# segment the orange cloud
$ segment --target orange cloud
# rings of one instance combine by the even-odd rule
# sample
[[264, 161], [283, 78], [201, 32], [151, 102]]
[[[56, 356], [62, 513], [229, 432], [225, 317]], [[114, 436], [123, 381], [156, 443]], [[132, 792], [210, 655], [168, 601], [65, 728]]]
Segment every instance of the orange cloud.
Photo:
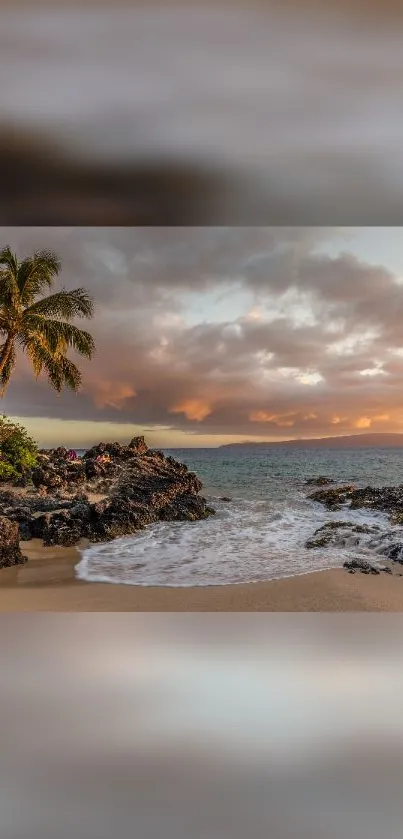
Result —
[[390, 415], [388, 414], [380, 414], [382, 415], [378, 415], [373, 418], [374, 421], [389, 421], [390, 419]]
[[201, 421], [212, 413], [212, 406], [201, 399], [191, 399], [182, 401], [182, 402], [170, 409], [170, 413], [183, 413], [188, 419], [192, 420]]
[[371, 427], [371, 419], [367, 417], [360, 417], [354, 424], [355, 428], [362, 429]]
[[126, 382], [100, 381], [94, 387], [93, 397], [95, 405], [99, 408], [103, 408], [108, 406], [119, 409], [123, 407], [127, 399], [137, 396], [134, 386]]
[[294, 421], [287, 418], [291, 417], [295, 417], [295, 413], [293, 412], [281, 415], [269, 414], [263, 411], [258, 411], [256, 412], [252, 412], [249, 416], [250, 421], [255, 422], [274, 422], [277, 426], [282, 427], [291, 427], [294, 425]]

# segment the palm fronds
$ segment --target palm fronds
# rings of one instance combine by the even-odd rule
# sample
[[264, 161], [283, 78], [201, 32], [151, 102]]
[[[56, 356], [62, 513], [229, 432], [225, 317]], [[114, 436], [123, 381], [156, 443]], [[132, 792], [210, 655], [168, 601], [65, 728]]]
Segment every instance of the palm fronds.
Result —
[[60, 291], [41, 296], [47, 290], [51, 289], [61, 268], [60, 260], [55, 254], [47, 250], [41, 250], [19, 262], [9, 246], [0, 251], [0, 335], [6, 339], [0, 349], [0, 388], [3, 395], [16, 362], [16, 345], [27, 353], [37, 377], [44, 371], [53, 387], [60, 393], [63, 385], [75, 391], [81, 386], [81, 371], [66, 355], [70, 348], [83, 357], [90, 359], [95, 351], [95, 343], [90, 333], [77, 327], [72, 321], [76, 318], [91, 318], [94, 313], [94, 300], [83, 287], [69, 291], [64, 288]]

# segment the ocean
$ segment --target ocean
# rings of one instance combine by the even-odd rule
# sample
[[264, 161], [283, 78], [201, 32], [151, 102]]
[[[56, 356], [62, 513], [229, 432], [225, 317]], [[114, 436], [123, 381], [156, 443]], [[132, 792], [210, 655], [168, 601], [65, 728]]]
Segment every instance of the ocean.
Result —
[[[199, 522], [168, 522], [153, 524], [140, 533], [85, 549], [76, 570], [77, 576], [83, 580], [147, 586], [209, 586], [264, 581], [342, 566], [344, 561], [359, 556], [379, 559], [386, 532], [392, 531], [386, 515], [365, 510], [330, 512], [306, 496], [316, 488], [306, 486], [307, 479], [324, 475], [340, 482], [354, 483], [357, 487], [366, 486], [398, 485], [403, 483], [403, 449], [288, 449], [275, 447], [262, 449], [249, 448], [194, 449], [163, 450], [187, 465], [203, 482], [203, 493], [217, 514]], [[324, 522], [340, 519], [361, 524], [378, 524], [380, 537], [353, 535], [344, 544], [318, 549], [306, 549], [305, 543]], [[395, 532], [403, 534], [402, 528], [393, 528]], [[231, 501], [221, 501], [222, 496], [230, 497]]]

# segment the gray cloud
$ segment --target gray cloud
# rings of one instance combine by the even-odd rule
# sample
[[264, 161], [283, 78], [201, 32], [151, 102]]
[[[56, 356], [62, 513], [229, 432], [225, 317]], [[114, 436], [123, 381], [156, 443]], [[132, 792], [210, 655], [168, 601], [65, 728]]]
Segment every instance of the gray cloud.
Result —
[[[341, 241], [345, 232], [346, 251], [332, 258], [323, 254], [323, 246], [336, 232], [323, 229], [271, 228], [169, 229], [1, 228], [0, 241], [10, 243], [21, 256], [41, 246], [57, 249], [63, 264], [62, 282], [71, 287], [84, 284], [97, 298], [97, 315], [91, 327], [99, 347], [93, 362], [83, 364], [84, 386], [80, 395], [54, 395], [44, 382], [35, 383], [25, 361], [21, 360], [3, 405], [13, 415], [116, 422], [163, 426], [195, 433], [284, 437], [334, 433], [355, 429], [396, 430], [403, 422], [403, 358], [398, 352], [402, 342], [403, 287], [386, 267], [367, 265], [347, 252], [348, 231], [337, 231]], [[209, 300], [211, 318], [197, 323], [189, 318], [189, 291], [201, 302]], [[229, 314], [214, 316], [214, 294], [221, 293]], [[241, 314], [234, 303], [241, 289], [246, 296]]]

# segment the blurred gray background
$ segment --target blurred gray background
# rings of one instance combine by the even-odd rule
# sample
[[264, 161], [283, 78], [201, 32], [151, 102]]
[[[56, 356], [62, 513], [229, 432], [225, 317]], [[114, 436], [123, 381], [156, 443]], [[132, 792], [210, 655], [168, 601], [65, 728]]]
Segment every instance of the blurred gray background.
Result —
[[333, 3], [325, 7], [309, 0], [280, 3], [164, 3], [68, 4], [12, 3], [0, 3], [0, 159], [2, 174], [0, 223], [7, 224], [345, 224], [400, 224], [403, 186], [403, 112], [400, 104], [403, 79], [402, 12], [398, 3], [375, 4]]
[[152, 839], [242, 839], [246, 836], [276, 839], [397, 839], [401, 836], [403, 761], [403, 676], [402, 659], [403, 621], [400, 616], [308, 615], [198, 615], [22, 614], [1, 616], [2, 647], [0, 673], [1, 716], [0, 801], [2, 839], [101, 839], [120, 838]]

